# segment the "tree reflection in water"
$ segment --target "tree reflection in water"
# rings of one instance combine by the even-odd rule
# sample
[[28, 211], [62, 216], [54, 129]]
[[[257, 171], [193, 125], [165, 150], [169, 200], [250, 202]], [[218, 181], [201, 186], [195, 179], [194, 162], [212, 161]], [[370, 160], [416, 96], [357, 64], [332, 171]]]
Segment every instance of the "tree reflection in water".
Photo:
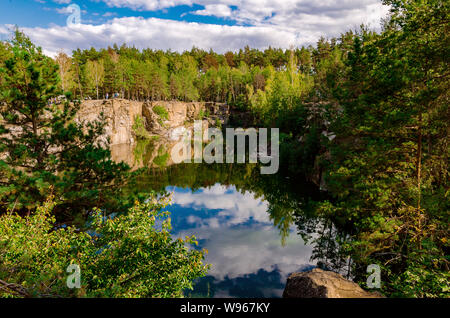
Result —
[[199, 247], [206, 247], [209, 251], [206, 262], [213, 264], [209, 275], [197, 282], [194, 291], [188, 291], [186, 295], [195, 296], [226, 297], [277, 297], [281, 296], [287, 276], [294, 271], [308, 270], [316, 266], [350, 275], [348, 260], [342, 257], [340, 251], [340, 241], [349, 238], [330, 221], [318, 218], [315, 212], [315, 203], [325, 199], [324, 194], [313, 184], [300, 177], [285, 177], [281, 173], [274, 175], [261, 175], [259, 167], [255, 164], [181, 164], [158, 168], [151, 168], [139, 171], [139, 177], [133, 190], [139, 192], [174, 192], [174, 204], [168, 209], [171, 213], [175, 236], [190, 235], [194, 234], [199, 240]]

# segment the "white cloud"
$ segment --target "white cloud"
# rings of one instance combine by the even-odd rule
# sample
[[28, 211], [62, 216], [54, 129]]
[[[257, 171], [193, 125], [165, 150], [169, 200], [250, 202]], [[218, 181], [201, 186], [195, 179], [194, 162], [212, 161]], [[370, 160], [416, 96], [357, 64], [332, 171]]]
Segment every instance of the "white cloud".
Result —
[[321, 18], [343, 20], [352, 20], [351, 24], [359, 25], [368, 22], [368, 16], [376, 17], [376, 22], [387, 13], [387, 9], [382, 7], [380, 0], [322, 0], [318, 1], [304, 0], [101, 0], [111, 7], [127, 7], [137, 10], [146, 10], [151, 11], [164, 9], [182, 5], [187, 5], [191, 6], [195, 4], [204, 6], [206, 9], [193, 11], [191, 13], [197, 15], [205, 15], [231, 19], [241, 23], [253, 25], [267, 24], [285, 27], [289, 27], [293, 24], [296, 25], [305, 17], [314, 16], [319, 23]]
[[312, 252], [312, 247], [304, 244], [300, 237], [293, 235], [287, 242], [285, 246], [281, 246], [279, 232], [273, 226], [270, 228], [255, 229], [241, 228], [221, 227], [217, 228], [209, 227], [204, 227], [193, 229], [173, 234], [177, 237], [181, 237], [194, 234], [197, 239], [205, 240], [202, 247], [207, 249], [208, 253], [206, 257], [206, 263], [213, 265], [207, 274], [214, 276], [218, 280], [222, 280], [226, 277], [232, 279], [247, 274], [257, 273], [261, 269], [270, 272], [276, 267], [282, 276], [282, 281], [285, 281], [288, 275], [293, 272], [297, 271], [306, 265], [314, 265], [310, 260]]
[[188, 50], [195, 46], [205, 49], [213, 49], [220, 52], [228, 50], [237, 50], [247, 45], [257, 48], [264, 48], [270, 45], [278, 47], [288, 47], [299, 42], [295, 35], [286, 30], [264, 26], [251, 27], [237, 26], [227, 26], [210, 24], [190, 23], [186, 22], [153, 18], [148, 19], [132, 17], [116, 18], [104, 24], [98, 25], [83, 24], [71, 26], [51, 26], [47, 28], [21, 28], [37, 44], [43, 47], [45, 54], [53, 55], [61, 49], [69, 52], [77, 48], [86, 49], [91, 47], [104, 48], [115, 43], [133, 45], [139, 48], [171, 49], [179, 51]]
[[[170, 49], [180, 51], [189, 50], [194, 46], [208, 50], [212, 48], [221, 53], [229, 50], [235, 51], [247, 46], [263, 49], [269, 46], [285, 48], [313, 44], [322, 36], [327, 37], [337, 36], [341, 33], [359, 27], [361, 23], [369, 24], [373, 27], [378, 26], [380, 18], [385, 16], [387, 10], [379, 0], [325, 0], [313, 2], [309, 0], [171, 0], [101, 0], [111, 7], [127, 7], [137, 10], [159, 10], [177, 6], [199, 4], [205, 7], [201, 10], [193, 10], [189, 13], [194, 15], [211, 16], [236, 21], [238, 25], [230, 26], [196, 23], [166, 19], [130, 17], [113, 18], [100, 25], [83, 24], [73, 27], [51, 25], [46, 28], [39, 27], [23, 29], [38, 45], [42, 46], [46, 54], [53, 55], [63, 48], [68, 53], [77, 48], [85, 49], [90, 47], [103, 48], [115, 43], [133, 45], [139, 48]], [[60, 0], [61, 4], [70, 1]]]
[[64, 7], [62, 8], [56, 8], [55, 11], [60, 14], [70, 14], [72, 12], [70, 8], [69, 10], [69, 7]]
[[11, 30], [11, 26], [5, 25], [0, 25], [0, 34], [9, 34]]
[[192, 0], [101, 0], [111, 7], [127, 7], [136, 10], [146, 10], [151, 11], [163, 9], [172, 7], [180, 5], [192, 5]]
[[241, 193], [237, 191], [235, 187], [228, 187], [217, 184], [209, 188], [206, 188], [194, 193], [186, 192], [174, 192], [173, 202], [183, 207], [189, 207], [197, 210], [205, 208], [209, 210], [220, 210], [217, 213], [217, 218], [207, 220], [207, 222], [198, 218], [192, 217], [187, 220], [191, 223], [195, 223], [200, 226], [203, 225], [209, 227], [218, 225], [220, 220], [220, 224], [231, 226], [245, 223], [251, 219], [255, 222], [267, 225], [272, 225], [267, 213], [268, 205], [266, 201], [260, 199], [256, 199], [253, 194], [249, 192]]
[[232, 15], [232, 11], [230, 7], [226, 5], [220, 4], [216, 4], [212, 5], [205, 5], [205, 9], [203, 10], [199, 10], [192, 12], [193, 14], [198, 15], [210, 16], [223, 17], [231, 17]]

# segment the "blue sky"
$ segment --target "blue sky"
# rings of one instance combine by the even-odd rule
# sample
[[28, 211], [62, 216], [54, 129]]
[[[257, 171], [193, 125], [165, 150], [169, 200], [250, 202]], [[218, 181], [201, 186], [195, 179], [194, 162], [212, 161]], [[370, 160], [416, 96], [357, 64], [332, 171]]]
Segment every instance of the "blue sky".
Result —
[[[284, 48], [312, 44], [322, 36], [329, 37], [336, 36], [349, 29], [354, 29], [363, 23], [375, 29], [379, 28], [379, 20], [386, 15], [388, 9], [382, 5], [380, 0], [195, 0], [1, 0], [0, 5], [0, 39], [5, 40], [15, 24], [31, 37], [34, 42], [43, 47], [45, 53], [52, 55], [61, 50], [70, 53], [74, 48], [105, 47], [115, 43], [133, 45], [139, 48], [151, 47], [156, 49], [189, 50], [194, 46], [223, 52], [229, 50], [235, 51], [247, 45], [258, 48], [271, 46]], [[68, 9], [68, 5], [76, 5], [80, 7], [81, 24], [67, 25], [67, 19], [73, 12]]]
[[113, 17], [131, 17], [129, 16], [149, 18], [152, 17], [164, 19], [213, 24], [231, 25], [235, 25], [237, 21], [211, 16], [202, 16], [189, 13], [204, 9], [204, 6], [196, 4], [190, 5], [181, 5], [152, 11], [139, 9], [135, 10], [128, 7], [114, 7], [108, 6], [107, 2], [99, 1], [84, 1], [20, 0], [2, 0], [0, 3], [0, 20], [2, 24], [9, 24], [18, 25], [22, 27], [46, 27], [53, 24], [61, 25], [65, 25], [67, 20], [68, 14], [61, 11], [72, 3], [79, 5], [82, 11], [81, 15], [83, 23], [95, 24], [98, 25], [106, 22]]

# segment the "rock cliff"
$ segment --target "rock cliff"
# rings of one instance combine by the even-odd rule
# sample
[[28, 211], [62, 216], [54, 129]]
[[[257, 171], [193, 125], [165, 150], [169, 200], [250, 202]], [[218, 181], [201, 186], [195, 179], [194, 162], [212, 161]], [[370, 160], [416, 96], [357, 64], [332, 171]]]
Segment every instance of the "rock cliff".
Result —
[[82, 103], [76, 118], [76, 122], [91, 122], [100, 118], [100, 113], [106, 118], [105, 134], [98, 139], [104, 145], [109, 137], [113, 160], [122, 161], [134, 168], [153, 165], [164, 166], [172, 164], [170, 156], [166, 156], [187, 130], [192, 132], [194, 120], [203, 120], [203, 130], [211, 126], [226, 125], [229, 117], [229, 108], [225, 104], [194, 102], [164, 101], [142, 102], [119, 99], [112, 99], [108, 100], [89, 100]]
[[221, 124], [226, 124], [228, 119], [229, 110], [227, 106], [223, 104], [195, 102], [186, 103], [182, 102], [174, 101], [140, 102], [121, 99], [111, 99], [109, 100], [89, 100], [82, 103], [76, 119], [77, 122], [90, 122], [98, 119], [102, 112], [105, 116], [107, 123], [105, 127], [105, 134], [104, 138], [109, 137], [111, 146], [125, 144], [133, 144], [136, 140], [136, 133], [133, 127], [139, 117], [141, 119], [146, 131], [152, 136], [158, 136], [169, 139], [174, 137], [183, 128], [189, 127], [196, 120], [201, 120], [206, 116], [210, 125]]
[[142, 115], [142, 109], [143, 103], [141, 102], [119, 99], [114, 99], [110, 100], [89, 100], [82, 103], [76, 117], [76, 122], [91, 122], [99, 119], [101, 112], [105, 116], [106, 122], [104, 138], [109, 137], [111, 145], [126, 144], [134, 143], [135, 139], [132, 127], [135, 121], [136, 116]]

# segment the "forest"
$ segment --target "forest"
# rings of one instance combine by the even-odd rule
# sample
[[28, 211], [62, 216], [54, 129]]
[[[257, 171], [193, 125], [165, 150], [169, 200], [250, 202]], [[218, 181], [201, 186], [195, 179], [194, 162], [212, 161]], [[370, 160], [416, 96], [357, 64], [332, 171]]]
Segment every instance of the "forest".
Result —
[[[109, 152], [96, 146], [93, 142], [102, 129], [102, 122], [93, 124], [88, 133], [71, 122], [80, 101], [87, 99], [121, 98], [144, 101], [172, 100], [228, 103], [234, 111], [247, 113], [251, 126], [279, 128], [281, 133], [281, 173], [295, 178], [310, 177], [318, 170], [326, 186], [326, 197], [308, 204], [308, 213], [332, 220], [341, 231], [337, 238], [339, 258], [351, 257], [355, 281], [365, 288], [368, 264], [382, 265], [383, 294], [390, 297], [448, 297], [450, 285], [449, 232], [450, 188], [449, 179], [449, 67], [450, 45], [449, 31], [450, 2], [437, 0], [385, 0], [392, 10], [378, 33], [364, 26], [331, 39], [321, 38], [315, 46], [260, 50], [246, 47], [236, 52], [218, 53], [197, 48], [182, 52], [143, 49], [115, 44], [103, 49], [74, 50], [71, 56], [61, 52], [53, 59], [46, 57], [19, 30], [12, 42], [0, 42], [0, 102], [3, 121], [0, 125], [0, 152], [7, 154], [0, 158], [0, 214], [11, 215], [11, 211], [34, 216], [34, 222], [44, 222], [44, 215], [54, 215], [56, 224], [69, 215], [72, 220], [95, 207], [111, 211], [134, 209], [141, 223], [146, 209], [158, 216], [159, 202], [152, 207], [144, 204], [143, 194], [122, 191], [124, 185], [136, 182], [128, 167], [111, 161]], [[130, 270], [138, 260], [131, 255], [129, 264], [120, 264], [114, 251], [107, 255], [97, 257], [94, 265], [96, 269], [110, 262], [121, 268], [123, 285], [115, 286], [113, 271], [91, 276], [90, 289], [80, 295], [177, 296], [189, 283], [166, 290], [156, 282], [164, 273], [151, 274], [153, 268], [146, 268], [134, 284]], [[37, 277], [35, 268], [22, 266], [12, 247], [23, 242], [24, 237], [5, 240], [15, 226], [20, 234], [26, 225], [3, 216], [0, 220], [0, 282], [10, 280], [15, 284], [36, 280], [51, 281], [52, 277]], [[174, 272], [183, 273], [189, 280], [205, 274], [201, 252], [191, 254], [175, 241], [171, 242], [165, 230], [152, 234], [162, 247], [177, 255], [170, 267]], [[82, 247], [86, 238], [68, 230], [81, 243], [71, 255], [92, 255], [99, 247], [109, 245], [113, 228], [133, 227], [138, 220], [125, 214], [118, 224], [105, 224], [93, 215], [97, 227], [106, 234], [100, 245]], [[48, 100], [64, 93], [72, 102], [49, 118], [42, 116]], [[121, 232], [126, 242], [149, 259], [165, 260], [144, 251], [148, 243], [133, 239], [144, 233], [140, 227], [133, 235]], [[17, 138], [4, 137], [15, 124], [27, 127]], [[48, 239], [44, 230], [39, 242], [26, 248], [39, 250]], [[17, 296], [28, 292], [24, 285], [13, 290]], [[51, 265], [55, 275], [61, 275], [61, 266]], [[64, 149], [56, 155], [48, 150], [54, 146]], [[49, 292], [43, 286], [33, 288], [43, 295]], [[121, 258], [126, 250], [123, 246], [116, 251]], [[2, 268], [7, 264], [18, 271]], [[56, 237], [55, 244], [66, 244]], [[61, 264], [67, 261], [60, 253]]]

